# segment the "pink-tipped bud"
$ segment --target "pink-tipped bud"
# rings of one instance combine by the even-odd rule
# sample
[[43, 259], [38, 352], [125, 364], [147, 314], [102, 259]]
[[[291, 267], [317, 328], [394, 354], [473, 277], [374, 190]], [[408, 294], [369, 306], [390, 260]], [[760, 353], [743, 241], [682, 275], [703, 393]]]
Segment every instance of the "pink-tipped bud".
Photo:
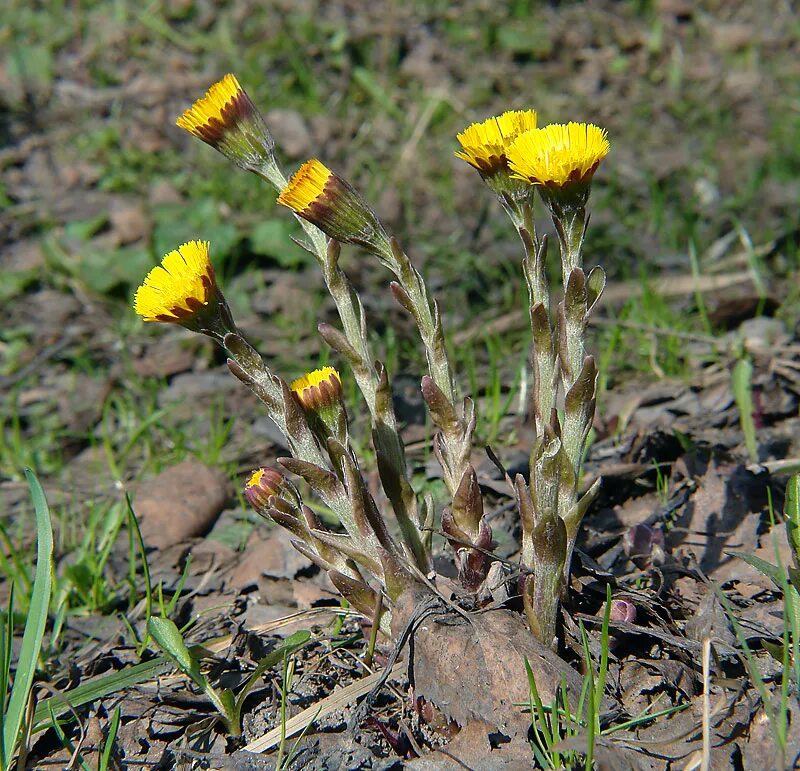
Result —
[[664, 553], [664, 536], [662, 530], [642, 523], [630, 527], [623, 537], [623, 548], [626, 554], [640, 567], [645, 566], [650, 562], [657, 563], [663, 561]]
[[620, 599], [613, 599], [611, 602], [610, 615], [609, 617], [611, 622], [619, 622], [634, 623], [636, 618], [636, 608], [634, 604], [626, 600]]
[[268, 468], [259, 468], [252, 473], [245, 486], [244, 495], [249, 504], [259, 513], [266, 516], [271, 506], [271, 499], [275, 496], [281, 496], [286, 492], [291, 490], [291, 485], [283, 474], [276, 470]]

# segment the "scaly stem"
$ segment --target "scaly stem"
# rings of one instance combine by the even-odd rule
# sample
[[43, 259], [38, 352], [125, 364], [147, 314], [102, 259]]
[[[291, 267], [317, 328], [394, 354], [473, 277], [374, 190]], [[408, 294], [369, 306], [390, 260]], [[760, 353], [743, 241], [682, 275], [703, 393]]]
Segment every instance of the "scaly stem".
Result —
[[[368, 342], [364, 309], [347, 276], [338, 266], [338, 243], [329, 240], [321, 230], [306, 220], [296, 215], [298, 221], [310, 240], [311, 250], [320, 267], [328, 290], [335, 303], [349, 349], [348, 359], [358, 386], [366, 402], [374, 429], [373, 436], [376, 451], [381, 459], [380, 473], [404, 540], [417, 566], [425, 573], [430, 569], [430, 557], [422, 538], [415, 494], [409, 480], [404, 446], [398, 429], [391, 398], [384, 395], [390, 388], [384, 374], [378, 371]], [[256, 173], [281, 191], [288, 181], [276, 166], [266, 166]]]
[[391, 239], [392, 251], [390, 255], [385, 255], [386, 263], [391, 269], [408, 298], [411, 312], [417, 325], [425, 351], [430, 376], [451, 404], [455, 405], [455, 391], [445, 344], [442, 326], [436, 310], [429, 300], [424, 280], [395, 239]]

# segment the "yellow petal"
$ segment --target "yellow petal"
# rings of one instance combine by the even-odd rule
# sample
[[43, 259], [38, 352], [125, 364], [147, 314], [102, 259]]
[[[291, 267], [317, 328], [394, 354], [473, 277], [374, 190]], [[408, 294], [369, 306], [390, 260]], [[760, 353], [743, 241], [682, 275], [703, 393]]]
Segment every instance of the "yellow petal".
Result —
[[199, 99], [177, 119], [176, 124], [205, 141], [209, 141], [209, 131], [215, 135], [219, 132], [220, 126], [224, 126], [236, 116], [236, 106], [243, 96], [246, 100], [246, 95], [234, 74], [227, 74], [222, 79], [211, 86], [203, 97]]
[[323, 194], [325, 186], [332, 175], [331, 171], [317, 159], [310, 159], [303, 164], [291, 178], [279, 196], [277, 202], [297, 212], [303, 211]]
[[194, 315], [201, 307], [206, 305], [215, 287], [215, 276], [209, 257], [209, 241], [190, 241], [165, 255], [160, 265], [150, 271], [137, 291], [134, 300], [134, 309], [146, 321], [181, 321]]
[[571, 122], [567, 124], [555, 124], [522, 133], [512, 144], [507, 153], [510, 168], [514, 177], [536, 184], [548, 184], [560, 186], [572, 181], [586, 181], [590, 179], [599, 164], [609, 154], [610, 146], [606, 131], [593, 124]]

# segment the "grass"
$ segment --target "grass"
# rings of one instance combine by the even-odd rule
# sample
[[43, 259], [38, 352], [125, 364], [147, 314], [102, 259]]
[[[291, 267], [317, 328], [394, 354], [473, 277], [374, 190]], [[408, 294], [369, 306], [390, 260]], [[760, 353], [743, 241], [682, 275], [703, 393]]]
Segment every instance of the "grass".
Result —
[[33, 472], [26, 470], [26, 476], [30, 489], [36, 516], [37, 550], [35, 574], [31, 588], [21, 646], [15, 663], [13, 659], [14, 617], [14, 590], [12, 582], [7, 610], [0, 620], [0, 692], [4, 695], [0, 711], [2, 740], [0, 744], [0, 769], [8, 769], [17, 755], [20, 743], [26, 744], [22, 734], [25, 717], [28, 712], [35, 673], [38, 668], [50, 603], [52, 584], [53, 537], [49, 509], [42, 488]]
[[611, 589], [608, 585], [598, 643], [599, 655], [597, 660], [593, 657], [588, 634], [582, 622], [579, 626], [582, 640], [582, 667], [584, 674], [581, 690], [576, 699], [569, 691], [564, 680], [556, 693], [552, 704], [543, 704], [529, 661], [525, 661], [530, 693], [531, 735], [530, 741], [535, 759], [541, 769], [583, 768], [589, 771], [594, 768], [595, 752], [598, 741], [613, 745], [613, 736], [618, 733], [633, 730], [654, 720], [674, 714], [688, 707], [688, 702], [661, 710], [654, 710], [655, 702], [630, 719], [614, 723], [604, 719], [603, 710], [611, 643], [610, 627], [611, 601]]
[[[771, 579], [784, 598], [782, 639], [779, 644], [763, 640], [765, 649], [781, 665], [776, 687], [770, 688], [772, 678], [765, 677], [756, 655], [728, 597], [716, 585], [714, 588], [735, 633], [751, 683], [758, 693], [777, 751], [775, 762], [778, 767], [785, 767], [789, 759], [789, 730], [792, 720], [791, 703], [800, 704], [800, 591], [798, 587], [800, 576], [797, 566], [800, 560], [800, 542], [797, 535], [800, 524], [800, 475], [794, 475], [788, 483], [784, 511], [785, 534], [789, 543], [795, 565], [791, 567], [783, 564], [778, 543], [779, 533], [771, 493], [769, 497], [769, 510], [775, 558], [775, 565], [750, 553], [730, 552]], [[797, 763], [795, 757], [789, 765]]]

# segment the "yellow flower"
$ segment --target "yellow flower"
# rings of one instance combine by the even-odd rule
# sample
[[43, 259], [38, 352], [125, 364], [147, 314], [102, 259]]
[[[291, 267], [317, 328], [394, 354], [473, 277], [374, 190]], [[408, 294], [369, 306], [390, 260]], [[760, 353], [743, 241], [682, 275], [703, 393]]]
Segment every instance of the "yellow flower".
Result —
[[292, 382], [290, 386], [291, 391], [296, 395], [303, 407], [311, 411], [316, 411], [338, 403], [342, 395], [342, 387], [340, 375], [337, 370], [329, 365], [306, 374]]
[[291, 209], [299, 216], [315, 225], [332, 239], [346, 243], [358, 244], [380, 255], [392, 254], [389, 239], [374, 213], [352, 186], [316, 159], [309, 159], [298, 169], [280, 193], [276, 202]]
[[165, 255], [161, 264], [150, 271], [136, 293], [134, 301], [134, 310], [146, 321], [170, 322], [184, 324], [191, 323], [218, 296], [214, 271], [209, 258], [209, 241], [190, 241]]
[[177, 119], [176, 124], [221, 152], [227, 157], [244, 168], [252, 170], [273, 161], [274, 142], [260, 114], [233, 74], [227, 74], [224, 78], [211, 86], [204, 97], [198, 100]]
[[312, 431], [324, 442], [332, 436], [345, 446], [348, 440], [347, 425], [347, 417], [342, 398], [342, 385], [339, 373], [333, 367], [324, 367], [306, 374], [291, 383], [290, 389], [302, 407]]
[[542, 128], [524, 132], [512, 143], [507, 154], [513, 177], [535, 184], [559, 188], [571, 183], [588, 183], [602, 160], [609, 154], [610, 147], [606, 131], [592, 124], [570, 122], [566, 124], [552, 124]]
[[507, 170], [507, 151], [514, 139], [524, 132], [537, 127], [537, 114], [535, 110], [526, 110], [522, 111], [508, 111], [479, 123], [472, 124], [456, 136], [463, 150], [454, 154], [464, 160], [484, 175], [491, 175], [501, 170]]
[[324, 196], [326, 184], [336, 176], [326, 166], [316, 159], [310, 159], [303, 164], [292, 177], [277, 199], [278, 203], [292, 209], [300, 215], [313, 203]]

